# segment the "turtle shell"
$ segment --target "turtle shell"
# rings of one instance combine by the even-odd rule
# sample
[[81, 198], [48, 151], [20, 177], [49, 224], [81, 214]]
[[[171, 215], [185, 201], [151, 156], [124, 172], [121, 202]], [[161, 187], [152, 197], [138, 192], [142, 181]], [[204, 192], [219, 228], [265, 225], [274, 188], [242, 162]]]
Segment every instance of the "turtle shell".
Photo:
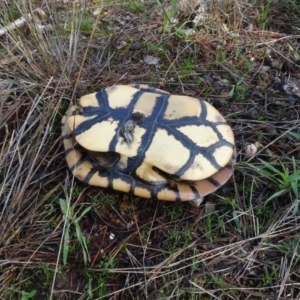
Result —
[[232, 130], [218, 111], [207, 102], [188, 96], [171, 95], [167, 92], [144, 85], [116, 85], [92, 94], [86, 95], [80, 98], [78, 104], [70, 107], [62, 121], [63, 127], [62, 132], [67, 163], [73, 174], [80, 180], [88, 184], [134, 194], [141, 197], [173, 201], [177, 200], [188, 201], [200, 198], [216, 190], [231, 177], [235, 160], [235, 153], [234, 136]]

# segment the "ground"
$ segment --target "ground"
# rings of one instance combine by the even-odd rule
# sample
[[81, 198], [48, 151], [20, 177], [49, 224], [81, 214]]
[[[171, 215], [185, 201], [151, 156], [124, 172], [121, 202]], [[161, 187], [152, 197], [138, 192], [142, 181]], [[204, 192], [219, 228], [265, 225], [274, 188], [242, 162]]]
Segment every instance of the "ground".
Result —
[[[13, 0], [0, 3], [0, 263], [0, 299], [296, 299], [300, 298], [299, 205], [300, 171], [300, 4], [298, 0], [227, 0], [191, 2], [150, 0], [106, 1], [29, 1]], [[204, 99], [219, 109], [234, 130], [238, 155], [233, 177], [225, 186], [206, 198], [198, 209], [186, 203], [146, 200], [86, 185], [73, 178], [66, 165], [61, 137], [61, 119], [69, 106], [81, 96], [114, 84], [134, 83], [148, 84], [175, 94], [183, 94]]]

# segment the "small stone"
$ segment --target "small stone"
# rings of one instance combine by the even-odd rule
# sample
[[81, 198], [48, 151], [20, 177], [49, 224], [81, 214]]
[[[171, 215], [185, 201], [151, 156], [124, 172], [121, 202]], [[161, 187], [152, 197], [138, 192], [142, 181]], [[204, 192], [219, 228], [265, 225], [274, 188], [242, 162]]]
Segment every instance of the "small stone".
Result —
[[228, 106], [228, 103], [226, 99], [222, 98], [214, 98], [212, 101], [214, 106], [217, 108], [222, 108], [220, 107]]
[[272, 136], [277, 136], [278, 134], [278, 132], [276, 128], [274, 127], [273, 127], [269, 126], [271, 127], [266, 127], [265, 129], [266, 133], [267, 133]]
[[205, 214], [210, 214], [214, 212], [215, 211], [216, 203], [214, 201], [210, 200], [208, 200], [205, 204]]
[[245, 152], [245, 157], [252, 157], [256, 154], [257, 150], [257, 148], [255, 144], [248, 144], [250, 145], [246, 145], [244, 148]]
[[140, 50], [142, 48], [142, 44], [139, 42], [135, 42], [131, 45], [130, 49], [134, 51]]
[[111, 232], [109, 235], [109, 239], [111, 240], [115, 239], [115, 234]]
[[247, 114], [247, 115], [250, 119], [257, 120], [259, 116], [259, 113], [257, 109], [251, 109]]
[[116, 48], [119, 50], [125, 47], [127, 44], [125, 41], [121, 41], [116, 44]]

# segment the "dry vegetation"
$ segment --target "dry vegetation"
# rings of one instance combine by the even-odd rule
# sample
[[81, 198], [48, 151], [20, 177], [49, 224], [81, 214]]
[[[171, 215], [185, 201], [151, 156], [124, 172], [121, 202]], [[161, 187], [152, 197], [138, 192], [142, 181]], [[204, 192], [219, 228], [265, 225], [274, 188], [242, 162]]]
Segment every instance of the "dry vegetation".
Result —
[[[300, 210], [299, 206], [300, 170], [300, 5], [298, 0], [227, 0], [213, 1], [196, 23], [194, 10], [174, 9], [175, 1], [134, 0], [118, 1], [37, 1], [13, 0], [0, 3], [0, 25], [7, 28], [0, 40], [0, 299], [279, 299], [300, 299]], [[132, 82], [145, 83], [172, 92], [207, 99], [222, 112], [235, 131], [238, 159], [234, 177], [217, 193], [206, 198], [206, 202], [197, 210], [184, 203], [168, 203], [123, 197], [114, 192], [86, 186], [73, 179], [66, 167], [60, 136], [60, 120], [69, 105], [82, 95], [115, 84]], [[20, 27], [15, 28], [11, 22], [30, 13]], [[149, 55], [160, 59], [158, 64], [149, 64]], [[45, 12], [44, 16], [35, 11], [37, 7]], [[257, 145], [257, 153], [249, 151], [248, 144], [252, 150]]]

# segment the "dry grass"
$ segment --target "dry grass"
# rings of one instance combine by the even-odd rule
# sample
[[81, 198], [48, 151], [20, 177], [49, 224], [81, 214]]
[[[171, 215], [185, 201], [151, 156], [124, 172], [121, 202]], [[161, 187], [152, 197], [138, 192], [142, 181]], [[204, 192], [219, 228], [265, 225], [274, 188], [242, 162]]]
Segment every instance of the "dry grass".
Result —
[[[178, 16], [179, 23], [171, 23], [169, 2], [158, 5], [161, 1], [88, 1], [84, 4], [65, 3], [61, 1], [15, 1], [0, 3], [0, 18], [3, 27], [38, 8], [43, 9], [48, 17], [41, 20], [35, 17], [24, 26], [10, 30], [0, 38], [0, 295], [0, 299], [296, 299], [300, 298], [299, 197], [292, 188], [292, 182], [300, 187], [297, 173], [300, 169], [300, 123], [299, 119], [300, 57], [300, 7], [297, 1], [285, 0], [274, 3], [267, 1], [213, 1], [207, 12], [206, 19], [196, 26], [191, 21], [195, 16]], [[68, 106], [80, 96], [113, 84], [131, 82], [147, 83], [169, 91], [208, 99], [224, 114], [234, 129], [238, 152], [238, 162], [233, 179], [222, 189], [206, 199], [206, 203], [197, 210], [182, 203], [166, 203], [139, 199], [121, 200], [117, 193], [86, 186], [74, 180], [66, 167], [60, 136], [60, 121]], [[275, 179], [253, 170], [253, 166], [264, 167], [258, 158], [269, 162], [282, 173], [287, 169], [286, 189]], [[160, 57], [160, 67], [145, 64], [141, 59], [144, 54]], [[86, 265], [76, 226], [80, 226], [81, 233], [86, 238], [88, 251]], [[245, 154], [244, 145], [260, 142], [258, 152], [249, 158]], [[67, 231], [69, 235], [67, 264], [63, 265], [63, 255], [66, 250], [63, 241]], [[64, 214], [61, 209], [62, 200], [66, 200], [68, 213]], [[76, 221], [73, 214], [91, 209]], [[128, 44], [119, 50], [117, 44], [123, 40]], [[43, 32], [38, 28], [38, 23], [49, 26]], [[271, 201], [265, 201], [277, 192]], [[194, 29], [189, 35], [186, 29]]]

